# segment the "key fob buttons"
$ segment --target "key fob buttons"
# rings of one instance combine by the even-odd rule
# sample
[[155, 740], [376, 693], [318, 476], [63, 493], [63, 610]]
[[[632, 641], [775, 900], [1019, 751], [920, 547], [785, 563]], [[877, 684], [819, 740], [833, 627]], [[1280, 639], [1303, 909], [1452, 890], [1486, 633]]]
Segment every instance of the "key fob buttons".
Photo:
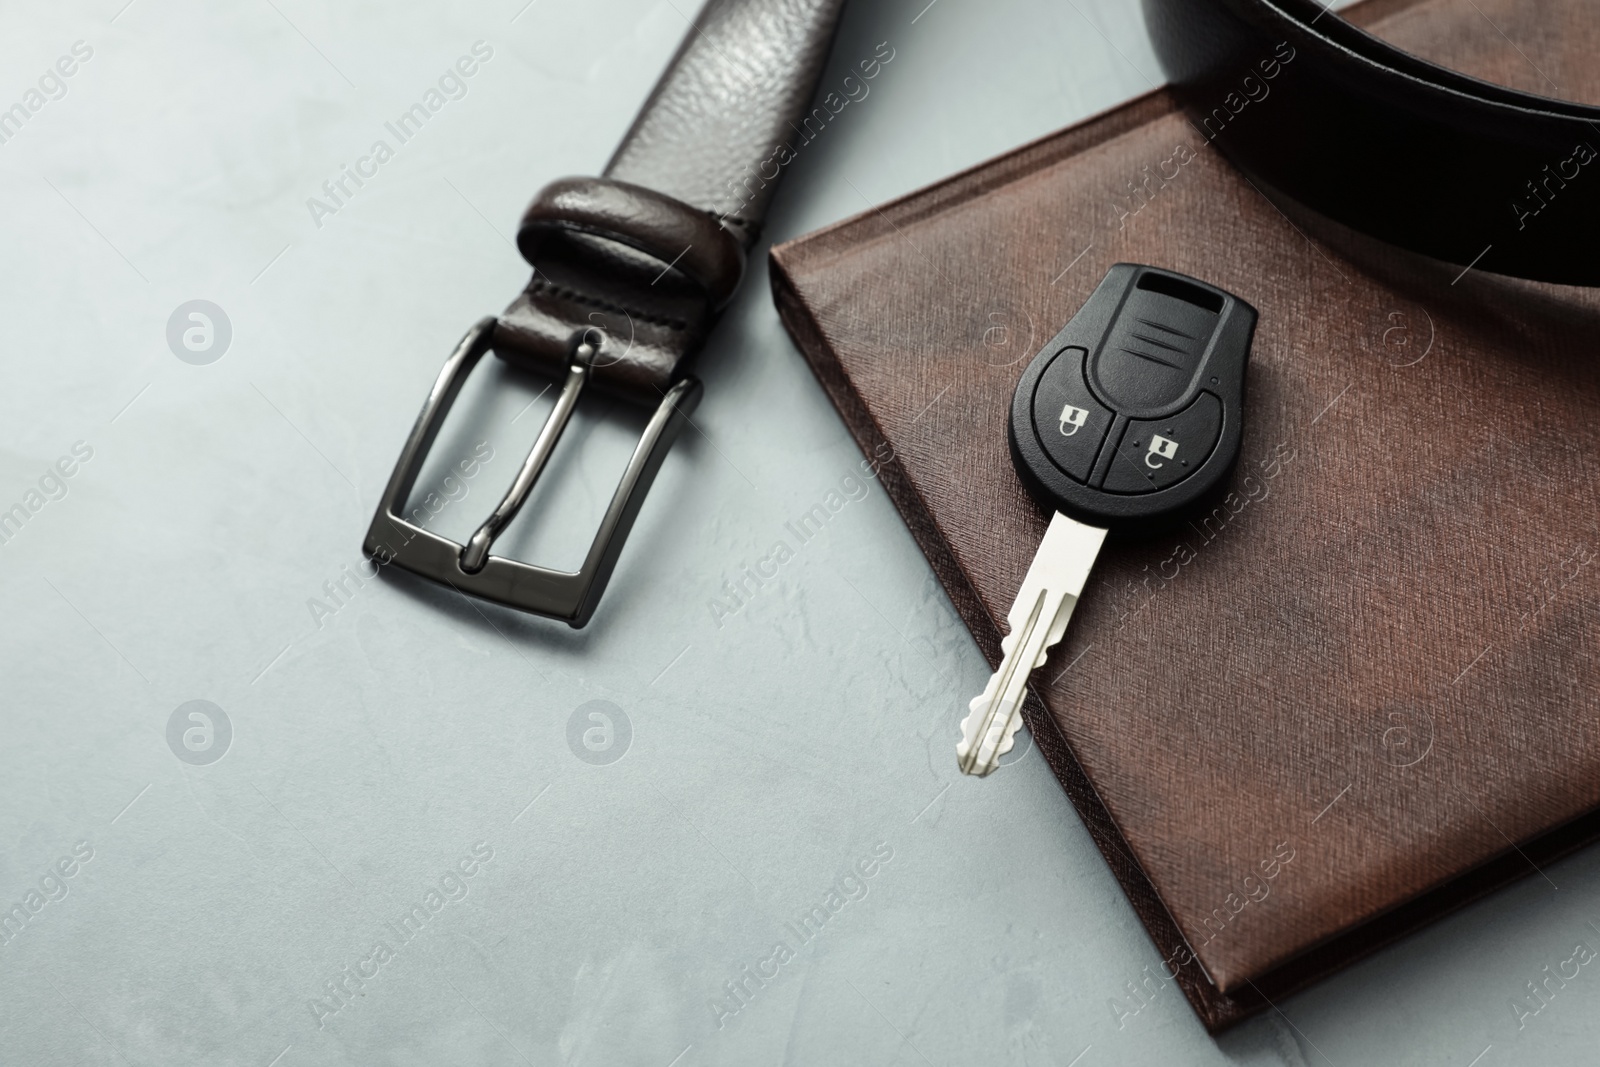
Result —
[[1033, 404], [1033, 421], [1037, 438], [1053, 463], [1076, 482], [1089, 483], [1102, 444], [1113, 423], [1114, 414], [1091, 394], [1085, 380], [1086, 349], [1073, 347], [1060, 351], [1045, 370], [1039, 381]]
[[1103, 485], [1106, 491], [1114, 493], [1144, 493], [1166, 488], [1176, 484], [1201, 468], [1216, 446], [1223, 427], [1223, 408], [1219, 398], [1203, 391], [1186, 409], [1166, 419], [1129, 421], [1113, 454]]
[[1025, 485], [1041, 503], [1085, 522], [1106, 527], [1131, 526], [1159, 516], [1174, 515], [1223, 483], [1241, 450], [1245, 374], [1258, 313], [1246, 301], [1202, 281], [1154, 266], [1115, 264], [1081, 308], [1023, 371], [1011, 404], [1008, 435], [1014, 464]]

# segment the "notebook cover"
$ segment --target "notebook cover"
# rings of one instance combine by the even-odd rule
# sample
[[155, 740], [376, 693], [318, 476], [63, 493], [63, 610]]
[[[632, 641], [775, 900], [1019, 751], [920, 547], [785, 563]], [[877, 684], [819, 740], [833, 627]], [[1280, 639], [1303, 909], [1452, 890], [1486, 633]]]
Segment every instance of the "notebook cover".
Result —
[[[1319, 219], [1233, 171], [1161, 90], [909, 196], [772, 250], [772, 286], [785, 324], [866, 453], [888, 456], [881, 478], [981, 649], [997, 663], [1002, 620], [1048, 520], [1014, 476], [1004, 431], [1007, 406], [1026, 362], [1078, 308], [1114, 261], [1146, 262], [1186, 272], [1240, 295], [1261, 311], [1247, 387], [1244, 443], [1228, 494], [1191, 522], [1145, 542], [1108, 541], [1065, 639], [1034, 679], [1028, 724], [1191, 1005], [1213, 1032], [1509, 880], [1527, 876], [1600, 833], [1600, 522], [1597, 517], [1600, 298], [1590, 291], [1507, 280], [1405, 254]], [[1410, 50], [1494, 82], [1600, 100], [1600, 27], [1584, 0], [1523, 6], [1516, 0], [1367, 0], [1344, 14]], [[1164, 978], [1124, 993], [1130, 1011]]]

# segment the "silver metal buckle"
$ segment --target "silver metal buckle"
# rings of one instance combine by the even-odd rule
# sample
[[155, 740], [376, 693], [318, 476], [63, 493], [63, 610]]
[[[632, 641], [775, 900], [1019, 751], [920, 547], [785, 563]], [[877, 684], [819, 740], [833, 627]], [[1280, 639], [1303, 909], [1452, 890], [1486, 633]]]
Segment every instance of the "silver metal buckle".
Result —
[[489, 554], [493, 542], [520, 510], [560, 438], [591, 372], [592, 347], [583, 342], [575, 351], [560, 396], [504, 499], [464, 546], [406, 521], [401, 512], [448, 412], [475, 365], [492, 346], [496, 319], [486, 316], [467, 332], [440, 372], [405, 445], [362, 545], [366, 555], [470, 594], [516, 609], [562, 620], [579, 629], [589, 621], [608, 582], [645, 497], [671, 445], [701, 398], [703, 387], [696, 378], [684, 378], [667, 391], [643, 432], [582, 566], [576, 574], [552, 570]]

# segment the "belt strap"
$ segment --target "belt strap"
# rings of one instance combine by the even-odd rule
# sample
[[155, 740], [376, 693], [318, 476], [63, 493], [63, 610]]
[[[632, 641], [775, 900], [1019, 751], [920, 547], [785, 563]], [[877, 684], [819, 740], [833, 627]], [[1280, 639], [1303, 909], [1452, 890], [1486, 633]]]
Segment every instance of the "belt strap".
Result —
[[563, 179], [544, 188], [524, 215], [517, 244], [535, 271], [526, 289], [498, 319], [493, 347], [501, 357], [553, 377], [565, 374], [578, 343], [593, 347], [591, 387], [644, 405], [657, 405], [701, 344], [737, 286], [753, 243], [824, 65], [844, 0], [709, 0], [600, 178]]
[[1317, 0], [1143, 0], [1157, 54], [1197, 127], [1241, 170], [1344, 224], [1406, 248], [1463, 266], [1551, 282], [1600, 286], [1600, 108], [1534, 95], [1481, 81], [1403, 52], [1327, 10]]
[[[475, 323], [446, 361], [413, 426], [363, 542], [369, 555], [469, 594], [583, 627], [596, 609], [652, 481], [701, 394], [700, 382], [682, 370], [736, 290], [760, 225], [822, 70], [844, 0], [709, 0], [602, 177], [557, 180], [541, 191], [522, 219], [517, 245], [535, 269], [528, 287], [502, 316]], [[473, 367], [491, 349], [502, 357], [564, 381], [542, 430], [500, 503], [464, 545], [423, 528], [423, 516], [405, 509], [432, 444]], [[586, 387], [599, 389], [654, 408], [579, 571], [561, 572], [490, 553], [495, 541], [523, 508]]]

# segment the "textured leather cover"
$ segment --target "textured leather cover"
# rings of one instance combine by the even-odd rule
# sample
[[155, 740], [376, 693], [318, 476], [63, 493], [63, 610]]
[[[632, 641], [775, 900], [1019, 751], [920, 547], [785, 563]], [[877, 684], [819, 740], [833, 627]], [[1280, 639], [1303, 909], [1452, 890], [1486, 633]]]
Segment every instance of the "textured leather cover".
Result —
[[[1120, 1014], [1175, 980], [1209, 1029], [1220, 1029], [1499, 884], [1527, 875], [1600, 832], [1600, 524], [1594, 504], [1600, 484], [1599, 294], [1469, 272], [1398, 251], [1267, 197], [1214, 152], [1163, 90], [855, 219], [773, 249], [773, 285], [784, 321], [865, 451], [888, 456], [883, 481], [982, 650], [996, 663], [1002, 620], [1047, 522], [1013, 474], [1004, 432], [1006, 406], [1026, 362], [1078, 308], [1113, 261], [1146, 262], [1186, 272], [1235, 293], [1259, 309], [1241, 458], [1228, 495], [1189, 522], [1144, 541], [1108, 541], [1064, 641], [1036, 677], [1028, 717], [1037, 740], [1167, 963], [1142, 973], [1110, 1005]], [[1583, 0], [1524, 7], [1515, 0], [1376, 0], [1346, 11], [1389, 40], [1465, 72], [1506, 80], [1535, 78], [1517, 47], [1577, 97], [1600, 91], [1600, 29]], [[955, 726], [971, 693], [951, 693], [951, 773]]]
[[[781, 175], [777, 147], [795, 138], [792, 125], [803, 121], [827, 56], [844, 0], [710, 0], [686, 28], [683, 42], [603, 174], [614, 182], [651, 191], [701, 213], [709, 225], [727, 229], [746, 250], [756, 241], [764, 213]], [[588, 197], [585, 217], [567, 228], [543, 227], [530, 259], [536, 269], [527, 288], [499, 318], [494, 345], [498, 355], [553, 376], [563, 374], [580, 337], [600, 349], [593, 363], [592, 387], [653, 407], [706, 338], [731, 287], [708, 291], [706, 277], [723, 278], [727, 272], [698, 267], [696, 260], [712, 251], [702, 242], [685, 238], [683, 248], [664, 253], [650, 237], [686, 229], [659, 205], [612, 197]], [[545, 208], [545, 222], [560, 211], [559, 194], [536, 200], [530, 218]], [[638, 237], [625, 242], [604, 235], [607, 229]], [[611, 208], [603, 220], [592, 211]], [[730, 259], [720, 253], [713, 267]]]

